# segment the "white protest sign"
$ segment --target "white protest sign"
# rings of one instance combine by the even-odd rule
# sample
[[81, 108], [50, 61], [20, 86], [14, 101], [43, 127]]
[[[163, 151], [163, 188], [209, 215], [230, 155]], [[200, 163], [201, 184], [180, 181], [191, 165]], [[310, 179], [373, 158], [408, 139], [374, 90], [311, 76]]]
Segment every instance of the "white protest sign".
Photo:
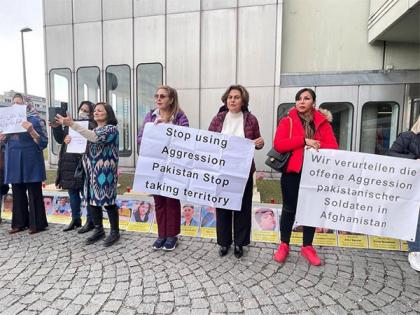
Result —
[[15, 105], [8, 107], [0, 108], [0, 133], [6, 134], [27, 132], [27, 130], [21, 126], [22, 122], [27, 121], [26, 110], [26, 106], [20, 105]]
[[[70, 142], [67, 146], [67, 148], [66, 152], [69, 153], [78, 153], [82, 154], [86, 152], [87, 139], [81, 135], [77, 132], [70, 128], [69, 129], [69, 136], [71, 137], [71, 141]], [[89, 121], [76, 121], [76, 123], [82, 126], [87, 129], [88, 129]]]
[[372, 235], [383, 236], [413, 241], [415, 237], [419, 213], [420, 199], [420, 161], [364, 153], [334, 150], [321, 150], [317, 152], [313, 150], [306, 150], [302, 172], [296, 218], [296, 224], [328, 228]]
[[198, 204], [235, 210], [240, 210], [245, 186], [248, 179], [254, 152], [254, 144], [251, 140], [238, 137], [225, 135], [218, 133], [167, 124], [159, 124], [147, 123], [144, 129], [140, 151], [136, 168], [133, 191], [152, 193]]

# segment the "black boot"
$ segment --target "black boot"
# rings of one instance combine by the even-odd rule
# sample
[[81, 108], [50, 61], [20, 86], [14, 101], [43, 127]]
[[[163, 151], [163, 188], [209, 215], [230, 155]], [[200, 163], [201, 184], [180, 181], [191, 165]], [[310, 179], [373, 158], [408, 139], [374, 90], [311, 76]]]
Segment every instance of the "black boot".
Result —
[[105, 232], [103, 228], [103, 226], [102, 219], [103, 221], [102, 207], [89, 205], [87, 206], [90, 207], [90, 211], [94, 225], [95, 226], [94, 231], [92, 235], [86, 239], [86, 245], [88, 245], [94, 243], [100, 239], [104, 238], [105, 236]]
[[81, 229], [78, 230], [78, 233], [81, 234], [88, 232], [94, 229], [94, 224], [90, 221], [86, 221], [86, 222]]
[[77, 219], [72, 219], [71, 222], [62, 230], [65, 232], [73, 230], [76, 228], [81, 227], [81, 219], [79, 218], [75, 218]]
[[107, 247], [112, 245], [117, 242], [120, 238], [120, 234], [118, 230], [111, 230], [109, 235], [104, 241], [104, 246]]
[[102, 225], [100, 226], [95, 226], [94, 233], [86, 239], [85, 244], [88, 245], [92, 244], [105, 237], [105, 232]]
[[104, 242], [104, 246], [106, 247], [110, 246], [119, 240], [120, 236], [119, 229], [119, 216], [118, 209], [116, 205], [110, 205], [112, 206], [107, 206], [105, 207], [107, 211], [111, 229], [110, 234], [105, 240]]

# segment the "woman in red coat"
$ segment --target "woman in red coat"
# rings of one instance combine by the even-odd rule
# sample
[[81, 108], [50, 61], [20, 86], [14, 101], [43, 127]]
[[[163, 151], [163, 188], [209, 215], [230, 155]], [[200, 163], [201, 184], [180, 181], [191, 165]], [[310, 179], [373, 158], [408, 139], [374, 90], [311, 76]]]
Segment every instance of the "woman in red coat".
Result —
[[[284, 117], [279, 123], [274, 140], [274, 148], [279, 152], [292, 152], [285, 172], [283, 172], [281, 179], [281, 185], [283, 200], [283, 206], [280, 225], [281, 237], [281, 242], [274, 256], [274, 260], [281, 263], [285, 261], [289, 253], [289, 245], [293, 224], [295, 219], [300, 181], [303, 162], [304, 148], [323, 149], [337, 149], [338, 145], [331, 126], [329, 122], [332, 116], [330, 112], [323, 110], [317, 110], [315, 107], [316, 96], [314, 91], [305, 87], [297, 93], [295, 98], [296, 104], [294, 108], [290, 110], [288, 116]], [[303, 226], [303, 244], [301, 248], [301, 253], [308, 261], [311, 265], [320, 265], [321, 262], [312, 244], [315, 232], [315, 227]]]

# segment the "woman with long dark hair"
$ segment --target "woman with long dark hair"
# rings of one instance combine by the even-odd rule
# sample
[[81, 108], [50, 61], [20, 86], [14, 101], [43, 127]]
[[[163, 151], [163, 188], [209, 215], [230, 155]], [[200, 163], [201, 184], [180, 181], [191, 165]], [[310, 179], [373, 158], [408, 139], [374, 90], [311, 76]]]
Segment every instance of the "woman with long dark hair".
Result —
[[109, 246], [115, 243], [120, 238], [119, 227], [119, 219], [118, 208], [116, 204], [118, 173], [117, 173], [119, 157], [119, 134], [117, 125], [118, 123], [112, 107], [108, 104], [100, 102], [95, 105], [94, 110], [94, 119], [98, 126], [92, 130], [82, 127], [70, 117], [64, 117], [57, 115], [57, 122], [70, 127], [79, 133], [88, 140], [87, 149], [82, 158], [84, 168], [85, 176], [83, 191], [83, 195], [87, 205], [90, 209], [95, 228], [93, 234], [86, 239], [86, 244], [92, 244], [105, 237], [105, 233], [102, 222], [103, 218], [102, 208], [105, 207], [108, 213], [111, 229], [109, 236], [104, 240], [104, 246]]
[[[72, 219], [69, 225], [67, 225], [62, 231], [70, 231], [81, 226], [81, 191], [83, 187], [83, 183], [81, 179], [74, 176], [77, 167], [82, 157], [82, 154], [76, 153], [67, 153], [67, 144], [71, 142], [71, 138], [68, 134], [69, 130], [68, 126], [63, 128], [59, 123], [50, 123], [53, 133], [54, 138], [61, 146], [59, 157], [57, 173], [55, 184], [58, 188], [68, 190], [72, 215]], [[93, 129], [97, 126], [93, 119], [93, 103], [86, 101], [82, 101], [78, 108], [78, 121], [89, 120], [89, 130]], [[88, 210], [85, 226], [77, 232], [84, 233], [93, 230], [94, 226], [89, 209]]]
[[[281, 182], [281, 190], [283, 198], [283, 204], [280, 224], [281, 238], [281, 242], [274, 256], [274, 260], [281, 263], [285, 261], [289, 253], [289, 245], [293, 226], [295, 219], [304, 153], [304, 148], [323, 149], [337, 149], [338, 145], [330, 123], [332, 119], [331, 113], [325, 110], [319, 110], [315, 108], [316, 94], [312, 89], [304, 88], [297, 92], [295, 99], [296, 103], [294, 108], [289, 111], [288, 115], [280, 120], [274, 139], [274, 148], [279, 152], [293, 152], [287, 164], [286, 171], [282, 173]], [[315, 232], [315, 227], [303, 226], [303, 244], [301, 248], [301, 253], [311, 265], [320, 265], [321, 261], [312, 245]]]

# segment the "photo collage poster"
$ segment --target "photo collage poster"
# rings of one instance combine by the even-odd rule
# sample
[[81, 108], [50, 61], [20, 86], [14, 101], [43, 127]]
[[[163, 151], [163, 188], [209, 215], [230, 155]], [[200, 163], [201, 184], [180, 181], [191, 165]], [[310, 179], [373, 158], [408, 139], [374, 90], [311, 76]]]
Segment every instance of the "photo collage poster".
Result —
[[[321, 228], [316, 228], [316, 231], [313, 244], [317, 246], [332, 246], [353, 248], [408, 251], [407, 242], [392, 238], [373, 236]], [[157, 233], [157, 226], [153, 198], [135, 198], [118, 198], [116, 203], [118, 208], [120, 229], [130, 231], [145, 233]], [[181, 235], [186, 236], [216, 239], [216, 209], [209, 206], [203, 206], [187, 203], [181, 203]], [[251, 235], [252, 241], [259, 242], [278, 243], [280, 239], [280, 231], [281, 205], [267, 204], [254, 204], [252, 210], [252, 222]], [[46, 214], [50, 223], [67, 224], [71, 222], [71, 210], [69, 196], [64, 192], [54, 192], [44, 191], [43, 195]], [[11, 220], [13, 204], [13, 194], [3, 195], [2, 206], [2, 218]], [[293, 226], [290, 244], [300, 246], [302, 242], [303, 226]], [[103, 216], [103, 224], [106, 229], [110, 227], [107, 213], [104, 207]], [[86, 206], [82, 204], [82, 222], [86, 220], [87, 211]]]

